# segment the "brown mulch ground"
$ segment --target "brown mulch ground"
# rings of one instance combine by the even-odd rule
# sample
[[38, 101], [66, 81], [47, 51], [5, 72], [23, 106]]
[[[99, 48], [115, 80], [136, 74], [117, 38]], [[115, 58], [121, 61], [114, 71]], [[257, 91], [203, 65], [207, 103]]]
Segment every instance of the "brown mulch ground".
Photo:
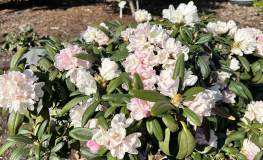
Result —
[[[122, 20], [119, 18], [118, 7], [116, 7], [117, 3], [107, 3], [105, 7], [104, 7], [103, 3], [97, 3], [97, 1], [85, 0], [78, 0], [79, 3], [75, 3], [76, 0], [72, 4], [68, 3], [55, 3], [60, 0], [53, 0], [54, 4], [44, 5], [35, 5], [20, 7], [9, 5], [0, 0], [0, 43], [4, 40], [5, 35], [22, 25], [23, 26], [31, 25], [36, 33], [42, 37], [49, 35], [55, 36], [61, 39], [61, 40], [70, 39], [80, 35], [86, 29], [88, 25], [101, 23], [102, 20], [113, 20], [117, 19], [126, 24], [129, 22], [135, 23], [134, 17], [131, 16], [126, 4], [126, 6]], [[215, 13], [218, 18], [223, 21], [227, 21], [231, 19], [235, 20], [239, 27], [246, 26], [254, 27], [263, 30], [262, 20], [263, 16], [262, 12], [254, 7], [244, 7], [228, 4], [230, 3], [213, 3], [209, 4], [207, 0], [197, 3], [199, 11], [205, 11], [208, 13]], [[160, 11], [165, 8], [168, 8], [170, 2], [159, 1], [155, 2], [144, 0], [140, 6], [146, 9], [155, 15], [160, 15]], [[0, 115], [0, 122], [2, 123], [0, 126], [0, 148], [5, 142], [7, 137], [10, 136], [7, 127], [8, 114], [5, 116]], [[13, 53], [9, 53], [8, 51], [0, 51], [0, 68], [7, 69]], [[17, 146], [13, 146], [0, 157], [0, 160], [7, 160], [11, 153]], [[69, 159], [77, 159], [75, 153]], [[0, 107], [0, 114], [2, 109]]]

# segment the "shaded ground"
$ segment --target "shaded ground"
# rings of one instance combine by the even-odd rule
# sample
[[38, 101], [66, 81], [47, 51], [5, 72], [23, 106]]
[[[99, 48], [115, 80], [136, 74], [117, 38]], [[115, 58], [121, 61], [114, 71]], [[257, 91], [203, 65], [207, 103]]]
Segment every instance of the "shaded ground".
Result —
[[[40, 4], [26, 5], [17, 9], [17, 6], [10, 5], [2, 0], [0, 0], [0, 43], [4, 40], [4, 36], [22, 25], [23, 26], [31, 25], [36, 33], [42, 37], [49, 35], [57, 36], [60, 40], [70, 39], [80, 35], [86, 29], [88, 25], [101, 23], [102, 20], [113, 20], [117, 19], [126, 24], [129, 22], [135, 23], [134, 17], [131, 16], [127, 4], [124, 10], [124, 14], [122, 19], [119, 18], [119, 11], [116, 3], [111, 3], [107, 2], [104, 8], [104, 4], [94, 0], [74, 0], [73, 2], [68, 0], [63, 1], [59, 0], [48, 1], [47, 5]], [[198, 4], [198, 11], [205, 11], [208, 13], [215, 13], [217, 17], [223, 21], [227, 21], [231, 19], [235, 20], [239, 27], [246, 26], [255, 27], [263, 30], [262, 20], [263, 16], [260, 10], [253, 7], [244, 7], [236, 6], [226, 3], [218, 3], [202, 0], [195, 0], [195, 4]], [[145, 0], [140, 3], [140, 8], [144, 8], [154, 15], [158, 16], [164, 8], [168, 8], [170, 2], [173, 2], [176, 8], [178, 1], [165, 0], [154, 2], [149, 0]], [[7, 137], [10, 136], [7, 127], [8, 114], [5, 116], [0, 115], [0, 122], [2, 123], [0, 126], [0, 147], [5, 143]], [[9, 53], [8, 51], [0, 51], [0, 68], [7, 69], [13, 53]], [[7, 160], [11, 153], [17, 146], [13, 146], [2, 155], [0, 159]], [[73, 153], [70, 159], [77, 159], [77, 155]], [[2, 109], [0, 107], [0, 114]]]

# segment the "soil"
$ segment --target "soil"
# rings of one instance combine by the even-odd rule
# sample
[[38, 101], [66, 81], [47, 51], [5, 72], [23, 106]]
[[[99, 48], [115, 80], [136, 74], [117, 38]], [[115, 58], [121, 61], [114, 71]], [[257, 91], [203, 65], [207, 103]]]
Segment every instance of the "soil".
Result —
[[[136, 23], [130, 12], [129, 8], [127, 3], [123, 11], [124, 12], [122, 20], [119, 16], [118, 2], [110, 2], [106, 1], [105, 5], [102, 0], [58, 0], [26, 1], [24, 5], [18, 4], [15, 5], [5, 0], [0, 0], [0, 47], [7, 34], [21, 26], [31, 25], [36, 33], [42, 38], [51, 35], [58, 37], [61, 40], [70, 39], [80, 35], [84, 31], [86, 30], [88, 25], [101, 23], [103, 20], [114, 21], [115, 19], [120, 20], [123, 24], [127, 24], [129, 22]], [[243, 27], [248, 26], [257, 28], [263, 30], [262, 20], [263, 16], [261, 10], [254, 7], [244, 7], [230, 4], [225, 2], [221, 3], [214, 2], [211, 0], [194, 0], [195, 4], [197, 4], [199, 12], [204, 11], [207, 13], [214, 13], [222, 21], [226, 21], [233, 19], [239, 27]], [[178, 5], [178, 1], [165, 0], [159, 1], [145, 0], [140, 2], [140, 8], [143, 8], [149, 11], [154, 16], [161, 16], [160, 14], [162, 10], [167, 8], [172, 1], [175, 7]], [[10, 135], [7, 128], [8, 114], [4, 116], [0, 115], [0, 121], [2, 124], [0, 127], [0, 147], [6, 142], [6, 138]], [[0, 50], [0, 68], [7, 70], [12, 56], [14, 53]], [[0, 156], [0, 160], [7, 160], [10, 155], [17, 145], [14, 145], [3, 154]], [[78, 153], [73, 152], [69, 159], [79, 159]], [[152, 159], [161, 159], [160, 158], [154, 158]], [[0, 107], [0, 114], [2, 110]]]

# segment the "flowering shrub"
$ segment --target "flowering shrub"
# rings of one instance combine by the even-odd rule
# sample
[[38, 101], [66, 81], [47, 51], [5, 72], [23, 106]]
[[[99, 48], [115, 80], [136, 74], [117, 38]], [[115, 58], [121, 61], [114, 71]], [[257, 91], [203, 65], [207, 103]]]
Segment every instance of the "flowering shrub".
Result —
[[[25, 60], [18, 61], [27, 48], [20, 49], [12, 58], [9, 71], [0, 75], [0, 105], [3, 109], [3, 114], [9, 111], [8, 129], [12, 135], [0, 149], [0, 155], [16, 142], [21, 144], [13, 153], [11, 158], [20, 159], [29, 153], [30, 159], [52, 159], [68, 158], [72, 149], [80, 151], [87, 159], [148, 159], [148, 155], [155, 155], [158, 151], [168, 159], [182, 159], [191, 157], [195, 160], [207, 159], [225, 159], [250, 160], [263, 158], [263, 136], [262, 132], [263, 124], [263, 93], [263, 73], [263, 36], [261, 31], [254, 28], [247, 27], [239, 29], [234, 21], [201, 23], [197, 13], [197, 8], [191, 1], [187, 4], [181, 4], [175, 9], [172, 5], [167, 9], [163, 10], [163, 19], [153, 19], [150, 14], [144, 10], [137, 11], [135, 15], [139, 25], [130, 24], [124, 25], [118, 21], [114, 22], [106, 21], [102, 24], [89, 26], [82, 36], [62, 43], [59, 39], [45, 40], [46, 44], [44, 54], [40, 59], [34, 70], [29, 70]], [[85, 142], [86, 147], [80, 147], [80, 141]], [[23, 128], [24, 125], [30, 125], [30, 129]], [[34, 144], [25, 149], [26, 144]]]

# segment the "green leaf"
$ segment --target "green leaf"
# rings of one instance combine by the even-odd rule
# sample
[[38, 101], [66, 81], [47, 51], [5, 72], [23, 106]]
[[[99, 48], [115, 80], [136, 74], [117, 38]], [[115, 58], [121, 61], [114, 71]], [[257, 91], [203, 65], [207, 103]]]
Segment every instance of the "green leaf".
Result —
[[61, 42], [58, 38], [51, 35], [48, 37], [53, 41], [58, 44], [61, 44]]
[[100, 156], [104, 155], [108, 150], [106, 146], [103, 146], [99, 148], [98, 153]]
[[153, 116], [157, 116], [165, 113], [170, 110], [174, 108], [174, 106], [172, 104], [165, 101], [159, 101], [155, 103], [151, 110], [151, 115]]
[[201, 36], [200, 37], [196, 43], [197, 44], [203, 44], [207, 42], [210, 42], [212, 40], [213, 34], [211, 33], [207, 34], [204, 34]]
[[15, 135], [19, 132], [18, 131], [24, 120], [24, 115], [19, 113], [20, 112], [16, 112], [13, 110], [10, 115], [8, 121], [8, 129], [11, 135]]
[[157, 141], [162, 142], [163, 140], [163, 134], [162, 129], [158, 121], [156, 120], [158, 119], [155, 119], [151, 122], [153, 122], [153, 130], [155, 137], [159, 140]]
[[261, 150], [254, 158], [253, 160], [262, 160], [263, 158], [263, 151]]
[[217, 153], [217, 149], [211, 146], [207, 145], [199, 145], [201, 146], [197, 146], [196, 149], [199, 153], [207, 155], [215, 155]]
[[51, 66], [51, 64], [49, 60], [44, 57], [41, 57], [39, 61], [37, 62], [42, 66], [43, 66], [46, 71], [48, 71]]
[[250, 68], [248, 60], [244, 57], [243, 56], [239, 56], [237, 57], [247, 72], [250, 72]]
[[40, 160], [41, 159], [40, 152], [40, 146], [37, 146], [35, 150], [35, 156], [37, 160]]
[[121, 99], [124, 98], [131, 98], [131, 95], [127, 94], [121, 94], [117, 93], [119, 94], [107, 94], [102, 96], [102, 100], [105, 101], [110, 101], [122, 103], [126, 103]]
[[247, 160], [247, 158], [244, 154], [240, 153], [238, 153], [235, 155], [237, 160]]
[[6, 72], [8, 73], [13, 71], [17, 71], [22, 73], [24, 71], [19, 67], [14, 67], [10, 69]]
[[12, 153], [9, 158], [9, 160], [14, 160], [14, 159], [19, 153], [26, 145], [27, 144], [22, 144], [16, 148]]
[[99, 154], [95, 154], [91, 153], [89, 148], [87, 147], [82, 147], [81, 149], [80, 147], [80, 151], [85, 157], [89, 158], [100, 157]]
[[201, 73], [203, 77], [203, 79], [205, 79], [209, 76], [210, 72], [210, 68], [207, 64], [202, 58], [198, 57], [197, 60], [197, 64], [199, 68], [200, 66]]
[[152, 135], [153, 133], [153, 120], [151, 118], [147, 118], [146, 124], [146, 128], [148, 132], [148, 133]]
[[169, 148], [170, 134], [170, 130], [167, 128], [165, 132], [165, 138], [164, 142], [159, 142], [160, 149], [167, 155], [170, 155]]
[[33, 140], [25, 136], [21, 135], [17, 135], [15, 136], [11, 136], [7, 138], [7, 141], [18, 142], [24, 143], [27, 144], [32, 144], [33, 142]]
[[170, 35], [170, 37], [175, 38], [177, 35], [179, 31], [178, 27], [177, 29], [176, 27]]
[[91, 25], [91, 27], [95, 28], [105, 33], [106, 35], [106, 37], [107, 35], [109, 39], [110, 37], [110, 35], [108, 31], [105, 27], [98, 25]]
[[175, 69], [173, 75], [173, 79], [176, 80], [177, 78], [178, 76], [179, 78], [179, 85], [178, 92], [180, 92], [182, 88], [184, 80], [185, 67], [184, 60], [184, 53], [182, 53], [177, 60], [175, 65]]
[[65, 143], [66, 142], [61, 142], [59, 143], [51, 149], [51, 153], [55, 153], [61, 150]]
[[29, 48], [25, 47], [16, 52], [14, 56], [12, 58], [10, 64], [10, 69], [14, 68], [19, 60], [22, 56], [27, 50]]
[[107, 131], [109, 128], [109, 127], [104, 117], [102, 116], [98, 118], [98, 125], [102, 127], [103, 129]]
[[30, 134], [32, 132], [28, 129], [24, 128], [20, 128], [18, 132], [18, 134]]
[[107, 43], [109, 45], [114, 42], [116, 41], [117, 43], [119, 40], [123, 40], [123, 38], [117, 37], [116, 37], [112, 39]]
[[10, 147], [14, 144], [17, 143], [12, 141], [7, 141], [6, 143], [1, 146], [0, 151], [0, 156]]
[[204, 91], [206, 89], [202, 87], [193, 87], [189, 89], [182, 95], [188, 97], [196, 94]]
[[201, 123], [198, 117], [193, 111], [189, 109], [184, 107], [183, 110], [183, 114], [186, 118], [187, 117], [194, 123], [198, 126], [201, 126]]
[[30, 148], [27, 148], [21, 151], [15, 156], [13, 160], [20, 160], [28, 154], [29, 154]]
[[100, 60], [98, 59], [99, 58], [92, 54], [78, 53], [80, 54], [75, 54], [72, 56], [83, 60], [95, 61], [100, 62]]
[[38, 130], [37, 134], [38, 138], [38, 139], [42, 139], [41, 138], [48, 124], [49, 120], [47, 119], [44, 121], [43, 121], [39, 129]]
[[228, 87], [230, 91], [243, 98], [248, 99], [248, 98], [243, 89], [243, 87], [236, 82], [232, 80], [231, 81]]
[[120, 26], [115, 22], [109, 21], [101, 20], [106, 24], [112, 26], [117, 26], [115, 27]]
[[236, 81], [237, 84], [243, 88], [243, 90], [247, 96], [250, 100], [253, 100], [253, 97], [250, 91], [242, 82]]
[[69, 96], [70, 97], [72, 97], [77, 95], [81, 95], [85, 94], [79, 91], [80, 90], [76, 90], [72, 92]]
[[143, 83], [139, 75], [137, 74], [139, 73], [134, 73], [133, 77], [134, 81], [134, 86], [135, 90], [143, 89], [144, 87], [143, 88]]
[[82, 117], [82, 127], [84, 127], [87, 123], [88, 121], [93, 115], [94, 114], [97, 107], [100, 103], [102, 101], [97, 101], [95, 102], [86, 109]]
[[60, 113], [60, 116], [62, 116], [67, 112], [71, 110], [75, 105], [84, 100], [88, 97], [86, 96], [82, 97], [75, 98], [68, 102], [62, 109]]
[[193, 136], [190, 131], [186, 128], [186, 124], [185, 123], [181, 121], [183, 128], [183, 129], [179, 134], [178, 139], [179, 151], [176, 157], [178, 159], [182, 159], [188, 156], [194, 151], [196, 143], [195, 144], [195, 140]]
[[75, 84], [70, 81], [70, 78], [67, 78], [66, 81], [66, 83], [68, 90], [73, 92], [74, 90], [75, 92]]
[[49, 160], [59, 160], [61, 159], [53, 155], [50, 155], [49, 158]]
[[52, 134], [46, 134], [42, 135], [42, 136], [40, 140], [40, 142], [42, 142], [46, 140], [52, 136]]
[[104, 117], [107, 118], [115, 111], [117, 107], [111, 106], [113, 107], [109, 107], [106, 111], [105, 110]]
[[107, 86], [107, 90], [106, 90], [108, 94], [112, 93], [113, 91], [123, 83], [122, 80], [124, 77], [127, 77], [131, 74], [129, 73], [123, 72], [125, 73], [121, 73], [120, 76], [115, 79], [110, 81], [110, 82]]
[[138, 98], [142, 100], [153, 102], [155, 102], [164, 101], [169, 102], [169, 99], [160, 93], [155, 91], [149, 90], [131, 90], [130, 89], [129, 94], [136, 98]]
[[57, 70], [53, 70], [53, 71], [49, 73], [49, 81], [54, 81], [59, 73], [59, 71]]
[[[186, 42], [189, 44], [192, 44], [192, 42], [188, 35], [186, 33], [186, 27], [182, 26], [180, 28], [180, 34], [181, 36], [184, 40]], [[190, 31], [189, 30], [189, 32], [190, 32]]]
[[175, 122], [175, 118], [171, 115], [167, 115], [163, 117], [162, 120], [166, 126], [168, 129], [169, 127], [169, 129], [172, 133], [176, 132], [179, 128], [179, 126], [177, 122], [176, 120]]
[[246, 135], [246, 131], [244, 130], [242, 131], [237, 131], [233, 133], [230, 134], [225, 140], [225, 145], [227, 146], [231, 141], [235, 141], [244, 139]]
[[118, 50], [115, 52], [118, 53], [119, 51], [119, 54], [116, 54], [110, 57], [111, 60], [114, 61], [122, 61], [126, 59], [130, 53], [128, 52], [122, 52]]
[[9, 108], [7, 107], [3, 107], [2, 110], [2, 115], [4, 115], [8, 112]]
[[93, 135], [92, 130], [88, 128], [76, 128], [72, 129], [69, 133], [69, 135], [73, 138], [77, 140], [83, 141], [87, 141], [91, 140], [91, 139]]
[[50, 46], [46, 45], [46, 47], [47, 53], [54, 62], [57, 61], [55, 59], [56, 51], [52, 48]]
[[221, 149], [227, 153], [231, 154], [235, 154], [239, 153], [239, 150], [237, 148], [231, 147], [224, 147]]

